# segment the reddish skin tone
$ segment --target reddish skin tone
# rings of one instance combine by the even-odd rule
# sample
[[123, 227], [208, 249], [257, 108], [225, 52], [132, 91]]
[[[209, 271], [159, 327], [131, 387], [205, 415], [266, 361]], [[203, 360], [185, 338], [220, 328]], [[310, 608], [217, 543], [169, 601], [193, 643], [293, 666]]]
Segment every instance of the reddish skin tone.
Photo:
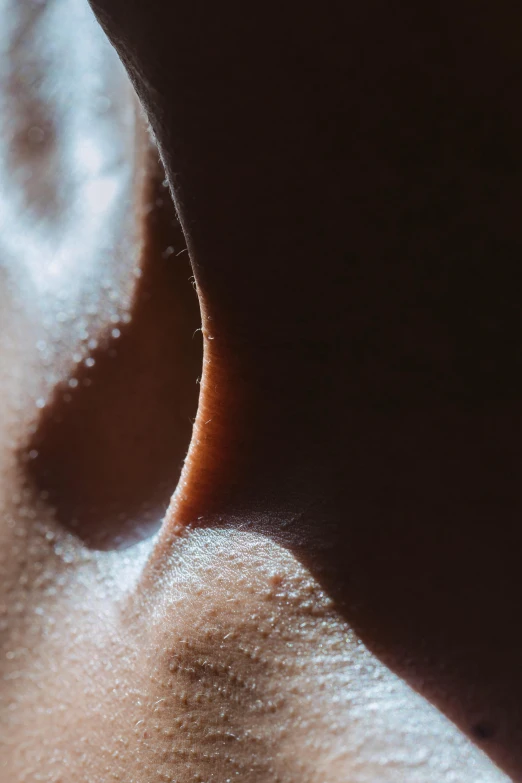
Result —
[[[522, 780], [518, 612], [522, 589], [518, 573], [520, 545], [520, 395], [519, 220], [518, 134], [513, 133], [518, 87], [520, 10], [505, 3], [492, 20], [485, 4], [394, 9], [379, 1], [355, 10], [333, 2], [312, 11], [268, 2], [246, 14], [240, 4], [93, 1], [94, 9], [127, 67], [155, 131], [190, 251], [202, 311], [205, 358], [200, 404], [189, 456], [155, 548], [131, 597], [87, 563], [66, 583], [69, 590], [44, 604], [57, 632], [41, 633], [36, 659], [38, 686], [20, 689], [7, 662], [6, 701], [17, 705], [7, 742], [21, 750], [5, 756], [8, 779], [30, 780], [30, 761], [49, 781], [73, 774], [77, 781], [119, 779], [139, 782], [229, 780], [229, 759], [221, 748], [246, 725], [254, 732], [236, 751], [242, 782], [339, 783], [363, 780], [357, 754], [324, 755], [329, 725], [322, 715], [305, 728], [289, 716], [307, 714], [323, 662], [314, 659], [334, 634], [319, 622], [304, 639], [292, 629], [333, 616], [349, 653], [352, 628], [374, 654], [444, 712], [515, 780]], [[29, 474], [39, 490], [51, 475], [64, 520], [93, 493], [108, 505], [112, 485], [100, 478], [96, 440], [74, 414], [126, 435], [153, 378], [163, 389], [173, 382], [172, 368], [152, 359], [137, 372], [122, 414], [116, 374], [103, 374], [92, 401], [73, 409], [70, 438], [41, 419], [34, 435], [42, 460]], [[190, 398], [189, 377], [197, 358], [181, 338], [177, 349], [165, 334], [172, 315], [158, 278], [150, 289], [164, 306], [148, 312], [147, 326], [164, 341], [158, 354], [187, 360], [177, 403], [158, 411], [150, 453], [164, 466], [162, 434]], [[136, 452], [121, 447], [122, 434], [113, 437], [115, 477], [134, 476], [126, 507], [132, 521], [137, 497], [154, 497], [153, 471], [140, 473]], [[7, 651], [32, 648], [31, 624], [42, 599], [36, 590], [7, 634]], [[6, 557], [4, 592], [16, 596], [21, 574], [36, 582], [41, 562], [29, 552]], [[79, 533], [88, 546], [112, 546], [105, 515], [93, 521], [86, 510]], [[19, 727], [37, 715], [32, 734], [44, 742], [41, 759]], [[56, 468], [76, 452], [87, 455], [84, 472]], [[246, 530], [264, 542], [259, 551], [245, 555], [241, 535]], [[398, 712], [391, 740], [411, 753]], [[60, 577], [71, 571], [50, 551], [47, 561]], [[407, 781], [443, 779], [421, 767]], [[325, 714], [336, 714], [335, 687], [327, 695]], [[185, 742], [174, 759], [169, 754], [173, 733]], [[344, 740], [347, 749], [355, 726], [347, 713]], [[14, 551], [14, 535], [6, 528], [4, 552]], [[370, 731], [361, 752], [383, 738]], [[132, 378], [134, 352], [129, 352], [125, 375]], [[55, 762], [70, 753], [75, 758], [62, 769]], [[226, 558], [229, 533], [236, 565]], [[319, 587], [332, 603], [322, 608]], [[310, 581], [294, 575], [300, 564]], [[277, 569], [267, 576], [263, 560]]]

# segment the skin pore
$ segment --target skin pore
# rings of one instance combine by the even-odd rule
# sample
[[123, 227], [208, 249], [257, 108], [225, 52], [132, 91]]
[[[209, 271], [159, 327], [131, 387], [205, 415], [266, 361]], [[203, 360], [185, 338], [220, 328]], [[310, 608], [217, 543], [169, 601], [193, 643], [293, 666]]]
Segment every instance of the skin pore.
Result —
[[[518, 12], [503, 6], [493, 20], [475, 3], [471, 28], [467, 8], [388, 9], [378, 2], [350, 12], [333, 3], [321, 12], [267, 3], [247, 17], [237, 5], [100, 2], [94, 7], [129, 71], [155, 134], [184, 229], [170, 211], [141, 115], [121, 66], [81, 0], [55, 0], [40, 7], [3, 0], [0, 15], [12, 21], [2, 52], [2, 73], [33, 71], [23, 84], [1, 86], [13, 123], [1, 140], [11, 167], [3, 171], [1, 287], [0, 537], [0, 779], [8, 781], [170, 783], [491, 782], [522, 779], [518, 610], [519, 413], [517, 256], [519, 229], [515, 214], [519, 185], [514, 126]], [[201, 384], [197, 309], [183, 239], [188, 243], [201, 309], [204, 354]], [[16, 46], [22, 31], [33, 36], [31, 48]], [[28, 149], [10, 148], [13, 138], [30, 142]], [[43, 72], [60, 87], [45, 89]], [[29, 153], [32, 177], [22, 174]]]

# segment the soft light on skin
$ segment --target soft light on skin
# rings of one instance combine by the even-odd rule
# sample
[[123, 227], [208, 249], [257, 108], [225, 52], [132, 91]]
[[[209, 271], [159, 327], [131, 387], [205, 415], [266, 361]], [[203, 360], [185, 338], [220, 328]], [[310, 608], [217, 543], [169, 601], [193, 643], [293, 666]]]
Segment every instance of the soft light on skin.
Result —
[[[193, 448], [161, 536], [122, 552], [95, 552], [59, 525], [45, 490], [36, 495], [12, 457], [35, 429], [9, 404], [0, 386], [0, 429], [9, 415], [18, 427], [17, 438], [0, 438], [0, 779], [11, 782], [140, 783], [230, 783], [402, 783], [502, 783], [507, 779], [479, 749], [365, 646], [312, 569], [284, 539], [285, 531], [300, 534], [295, 524], [309, 509], [285, 509], [280, 497], [261, 494], [258, 513], [246, 504], [215, 519], [200, 508], [205, 494], [218, 506], [221, 498], [206, 473], [191, 469], [213, 447], [222, 464], [234, 445], [243, 446], [249, 430], [242, 428], [236, 443], [227, 441], [227, 417], [220, 421], [220, 398], [200, 410]], [[105, 357], [87, 357], [85, 352], [99, 350], [99, 330], [114, 329], [121, 301], [132, 292], [135, 236], [126, 234], [135, 217], [131, 185], [135, 173], [126, 156], [133, 147], [133, 106], [127, 84], [113, 95], [129, 101], [129, 111], [111, 124], [109, 106], [96, 92], [123, 74], [80, 0], [50, 0], [45, 4], [0, 0], [0, 18], [8, 20], [0, 47], [6, 56], [19, 25], [38, 7], [41, 51], [60, 56], [50, 60], [44, 106], [67, 138], [54, 149], [52, 167], [40, 156], [44, 123], [26, 120], [34, 95], [15, 117], [38, 150], [29, 169], [39, 185], [51, 184], [52, 198], [15, 180], [10, 204], [8, 182], [19, 169], [10, 163], [28, 154], [26, 146], [17, 151], [11, 130], [4, 136], [2, 218], [7, 237], [0, 272], [9, 281], [7, 300], [19, 310], [0, 309], [0, 369], [23, 390], [45, 382], [48, 390], [67, 381], [61, 414], [81, 385], [66, 373], [71, 363], [98, 369]], [[222, 390], [226, 379], [218, 374], [222, 333], [204, 322], [208, 344], [204, 384]], [[106, 418], [89, 420], [113, 432], [119, 410], [141, 380], [129, 373], [127, 386]], [[142, 400], [150, 401], [152, 381], [163, 382], [159, 365], [145, 365]], [[85, 442], [79, 439], [75, 455], [77, 474], [85, 470]], [[159, 329], [145, 347], [168, 348]], [[34, 394], [34, 414], [42, 415], [47, 398]], [[32, 465], [44, 458], [39, 446], [26, 454]], [[317, 552], [325, 539], [320, 515], [313, 520], [319, 532]], [[283, 540], [258, 532], [276, 527]], [[24, 361], [36, 351], [43, 366]], [[34, 57], [34, 49], [24, 49], [19, 58]], [[288, 485], [286, 464], [278, 477]], [[66, 96], [75, 96], [77, 103], [68, 107]], [[107, 410], [103, 389], [98, 401]], [[246, 455], [240, 448], [237, 466]], [[345, 516], [355, 513], [346, 503]]]
[[[123, 319], [134, 294], [141, 241], [138, 213], [142, 173], [134, 163], [143, 145], [143, 124], [138, 117], [133, 90], [114, 51], [104, 39], [88, 5], [82, 0], [54, 0], [44, 3], [0, 1], [0, 187], [0, 309], [10, 325], [0, 337], [4, 359], [0, 374], [3, 397], [27, 408], [29, 417], [44, 407], [58, 380], [67, 378], [76, 362], [88, 356], [90, 342], [105, 330], [111, 318]], [[81, 30], [81, 45], [76, 41]]]
[[[3, 56], [0, 66], [0, 104], [4, 120], [0, 129], [4, 151], [0, 158], [0, 189], [1, 265], [9, 270], [15, 264], [19, 288], [24, 288], [33, 299], [31, 305], [52, 311], [62, 306], [56, 299], [59, 295], [71, 308], [91, 288], [93, 298], [100, 295], [99, 279], [107, 270], [107, 255], [119, 254], [124, 267], [133, 256], [134, 216], [125, 199], [135, 176], [134, 161], [136, 138], [136, 121], [131, 111], [123, 115], [119, 110], [122, 100], [132, 106], [130, 87], [122, 76], [122, 68], [114, 52], [103, 40], [89, 7], [81, 0], [58, 0], [37, 6], [4, 0], [0, 5], [0, 16], [15, 23], [1, 29]], [[18, 41], [16, 25], [31, 13], [37, 16], [32, 36]], [[115, 85], [119, 87], [115, 100], [106, 99]], [[74, 37], [81, 29], [82, 43], [78, 46]], [[112, 274], [123, 276], [114, 263]]]

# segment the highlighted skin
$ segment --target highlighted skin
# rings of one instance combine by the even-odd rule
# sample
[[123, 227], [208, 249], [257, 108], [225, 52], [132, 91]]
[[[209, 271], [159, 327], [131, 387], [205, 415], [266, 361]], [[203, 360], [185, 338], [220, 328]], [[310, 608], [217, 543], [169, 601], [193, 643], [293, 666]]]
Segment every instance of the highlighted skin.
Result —
[[[33, 69], [31, 90], [6, 78], [1, 93], [11, 124], [2, 138], [2, 221], [0, 371], [0, 780], [12, 781], [263, 783], [493, 783], [522, 777], [519, 735], [520, 643], [513, 619], [519, 605], [519, 437], [516, 281], [517, 222], [509, 208], [519, 186], [512, 169], [510, 78], [519, 53], [504, 37], [517, 21], [491, 23], [475, 4], [473, 29], [454, 62], [467, 14], [385, 8], [379, 2], [356, 11], [332, 4], [320, 12], [266, 4], [246, 17], [240, 6], [106, 1], [92, 4], [128, 70], [155, 134], [185, 233], [173, 217], [130, 84], [103, 34], [80, 0], [56, 0], [43, 5], [2, 2], [2, 75]], [[507, 89], [500, 98], [480, 66], [484, 40], [503, 52], [495, 64]], [[502, 156], [481, 121], [495, 102]], [[495, 274], [487, 272], [490, 227], [497, 238]], [[188, 242], [203, 321], [199, 317], [184, 241]], [[189, 440], [201, 375], [201, 398], [190, 445]], [[201, 322], [204, 345], [203, 372], [197, 332]]]

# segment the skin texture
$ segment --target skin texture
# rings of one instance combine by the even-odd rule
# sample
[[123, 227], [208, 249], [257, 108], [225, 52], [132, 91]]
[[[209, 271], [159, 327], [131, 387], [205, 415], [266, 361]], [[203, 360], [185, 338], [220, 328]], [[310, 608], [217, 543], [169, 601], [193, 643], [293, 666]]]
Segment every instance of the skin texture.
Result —
[[[103, 1], [93, 6], [133, 80], [157, 140], [188, 244], [201, 308], [204, 353], [198, 413], [181, 477], [157, 537], [134, 543], [155, 528], [175, 486], [190, 436], [187, 420], [196, 408], [200, 362], [195, 301], [180, 228], [161, 200], [166, 199], [139, 111], [117, 59], [81, 0], [58, 0], [41, 7], [4, 1], [0, 14], [12, 22], [5, 39], [2, 74], [30, 55], [60, 89], [1, 87], [14, 122], [1, 139], [10, 166], [1, 176], [19, 222], [2, 217], [0, 372], [0, 554], [0, 779], [8, 781], [263, 783], [425, 783], [521, 780], [519, 640], [519, 442], [517, 147], [513, 126], [519, 11], [505, 4], [492, 18], [475, 3], [471, 26], [467, 6], [389, 9], [377, 2], [357, 11], [332, 4], [318, 12], [267, 3], [246, 18], [240, 6]], [[84, 193], [85, 172], [66, 157], [77, 127], [110, 183]], [[103, 121], [94, 105], [83, 61], [104, 86], [112, 111]], [[54, 242], [72, 241], [35, 265], [34, 247], [42, 248], [41, 224]], [[57, 18], [67, 31], [59, 58], [52, 60]], [[43, 138], [57, 141], [36, 152], [12, 141]], [[34, 48], [16, 46], [20, 29], [33, 35]], [[31, 153], [31, 177], [23, 178], [19, 167]], [[82, 55], [77, 71], [60, 67]], [[45, 218], [22, 223], [34, 210]]]

